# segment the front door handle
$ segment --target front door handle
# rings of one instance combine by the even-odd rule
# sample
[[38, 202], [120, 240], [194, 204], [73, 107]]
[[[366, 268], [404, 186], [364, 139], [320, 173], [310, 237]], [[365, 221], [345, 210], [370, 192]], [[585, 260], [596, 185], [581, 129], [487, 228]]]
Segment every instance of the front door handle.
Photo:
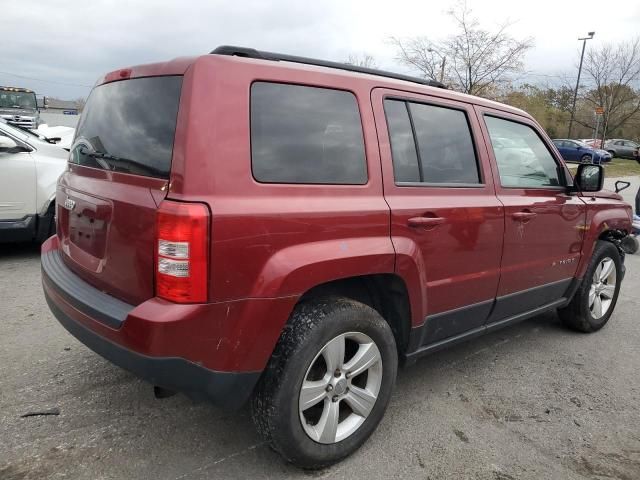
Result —
[[512, 214], [512, 218], [517, 221], [521, 221], [521, 222], [525, 223], [537, 216], [537, 214], [533, 212], [527, 211], [523, 211], [519, 212], [516, 212]]
[[445, 223], [445, 219], [441, 217], [413, 217], [408, 219], [408, 225], [411, 227], [420, 227], [425, 228], [434, 227], [441, 224]]

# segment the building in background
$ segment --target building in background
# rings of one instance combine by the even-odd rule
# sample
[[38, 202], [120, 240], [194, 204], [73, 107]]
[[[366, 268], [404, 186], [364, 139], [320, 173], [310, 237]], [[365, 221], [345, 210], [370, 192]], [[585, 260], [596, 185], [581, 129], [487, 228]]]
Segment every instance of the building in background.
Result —
[[78, 115], [81, 111], [81, 106], [78, 101], [68, 100], [61, 100], [49, 97], [47, 100], [46, 110], [45, 111], [49, 113], [57, 113], [67, 115]]
[[[47, 97], [44, 108], [40, 105], [40, 116], [44, 122], [50, 126], [61, 126], [76, 127], [80, 114], [84, 105], [84, 101], [74, 100], [62, 100], [50, 97]], [[41, 103], [41, 98], [37, 100]]]

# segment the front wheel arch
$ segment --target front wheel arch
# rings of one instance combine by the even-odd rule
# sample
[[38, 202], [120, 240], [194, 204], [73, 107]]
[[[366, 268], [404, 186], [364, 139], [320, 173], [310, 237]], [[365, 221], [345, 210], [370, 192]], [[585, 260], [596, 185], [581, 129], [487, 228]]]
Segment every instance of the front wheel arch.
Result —
[[[622, 259], [617, 249], [612, 243], [605, 240], [599, 240], [595, 247], [584, 276], [570, 302], [566, 307], [559, 309], [559, 315], [564, 324], [570, 328], [579, 332], [590, 333], [597, 331], [606, 325], [614, 311], [624, 273]], [[612, 294], [611, 302], [606, 311], [601, 316], [595, 317], [591, 310], [591, 298], [594, 293], [594, 275], [600, 262], [608, 258], [614, 262], [616, 279]]]

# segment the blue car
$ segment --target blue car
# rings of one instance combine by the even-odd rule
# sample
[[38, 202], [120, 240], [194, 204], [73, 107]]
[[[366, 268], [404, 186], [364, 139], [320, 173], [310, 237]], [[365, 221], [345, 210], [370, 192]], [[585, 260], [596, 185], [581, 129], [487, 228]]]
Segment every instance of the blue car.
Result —
[[610, 162], [612, 158], [611, 154], [607, 151], [594, 148], [578, 140], [564, 139], [554, 139], [553, 142], [560, 152], [566, 162], [591, 163], [601, 164], [602, 163]]

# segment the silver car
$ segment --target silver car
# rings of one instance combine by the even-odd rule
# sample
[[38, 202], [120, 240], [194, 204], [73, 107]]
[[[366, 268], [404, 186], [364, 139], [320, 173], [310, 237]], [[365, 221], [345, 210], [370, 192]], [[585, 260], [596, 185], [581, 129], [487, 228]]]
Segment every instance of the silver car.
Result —
[[640, 144], [630, 140], [620, 139], [609, 139], [605, 144], [604, 149], [611, 153], [613, 157], [636, 159], [638, 156], [638, 149], [640, 148]]

